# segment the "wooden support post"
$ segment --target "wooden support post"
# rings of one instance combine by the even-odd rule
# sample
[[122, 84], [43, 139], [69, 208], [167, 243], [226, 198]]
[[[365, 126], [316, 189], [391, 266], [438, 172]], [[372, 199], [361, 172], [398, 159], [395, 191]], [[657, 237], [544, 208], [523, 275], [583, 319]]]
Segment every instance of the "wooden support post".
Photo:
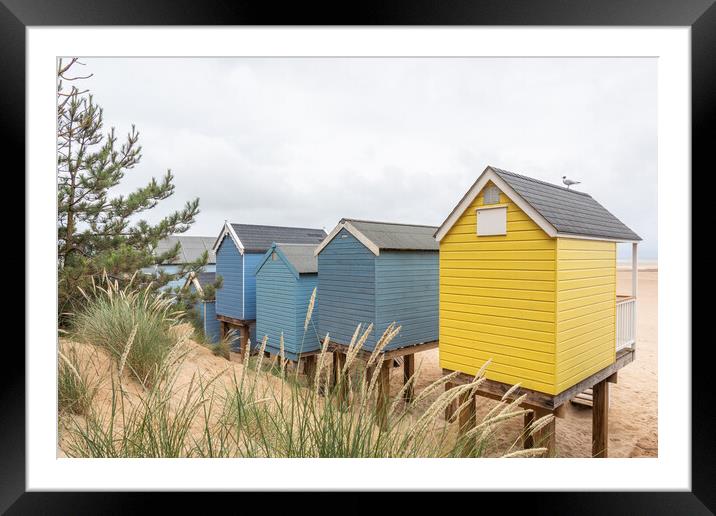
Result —
[[[453, 400], [445, 409], [445, 420], [448, 422], [453, 422], [454, 418], [457, 408], [457, 400]], [[451, 382], [445, 382], [445, 390], [446, 392], [455, 387], [457, 385]]]
[[248, 337], [249, 333], [247, 325], [243, 325], [239, 327], [240, 333], [240, 351], [242, 359], [248, 351], [249, 355], [251, 350], [247, 349], [249, 345], [248, 341]]
[[339, 389], [338, 394], [338, 400], [341, 404], [346, 400], [348, 393], [348, 389], [347, 378], [342, 376], [342, 370], [346, 361], [346, 354], [338, 351], [333, 351], [333, 363], [332, 367], [333, 371], [332, 378], [332, 386]]
[[378, 379], [377, 402], [376, 408], [379, 427], [384, 430], [387, 426], [387, 416], [390, 393], [390, 372], [392, 365], [392, 361], [388, 360], [384, 360], [381, 365]]
[[534, 439], [532, 435], [530, 435], [529, 430], [531, 425], [535, 419], [535, 412], [531, 411], [524, 414], [523, 445], [524, 449], [534, 448]]
[[[412, 378], [415, 372], [415, 354], [404, 355], [403, 372], [404, 385]], [[404, 399], [406, 403], [410, 403], [413, 399], [414, 395], [414, 379], [410, 386], [405, 390], [404, 395]]]
[[592, 429], [592, 457], [605, 458], [608, 456], [608, 420], [609, 398], [609, 383], [606, 379], [593, 386]]
[[[375, 387], [378, 389], [382, 388], [380, 386], [381, 379], [380, 374], [381, 374], [381, 370], [380, 366], [376, 366], [375, 364], [369, 367], [367, 365], [364, 370], [366, 389], [367, 389], [371, 382], [375, 374], [379, 375], [377, 376]], [[392, 359], [389, 363], [391, 364], [390, 367], [392, 367]], [[376, 398], [377, 401], [377, 395]]]
[[[458, 432], [461, 436], [465, 434], [471, 429], [475, 427], [476, 423], [476, 396], [468, 393], [460, 394], [459, 401], [459, 406], [462, 406], [458, 415]], [[465, 443], [461, 454], [466, 457], [474, 456], [475, 447]]]
[[333, 389], [337, 385], [338, 379], [340, 375], [340, 369], [341, 367], [340, 362], [342, 353], [335, 351], [332, 354], [332, 371], [330, 384]]
[[317, 359], [316, 355], [310, 355], [300, 359], [304, 361], [304, 374], [306, 375], [307, 379], [309, 385], [313, 385], [315, 381], [315, 376], [317, 364]]
[[224, 340], [226, 333], [226, 331], [225, 322], [220, 320], [219, 323], [220, 335], [220, 339], [223, 340]]
[[[458, 427], [461, 434], [466, 432], [475, 426], [476, 420], [476, 412], [475, 395], [469, 397], [469, 393], [465, 393], [460, 395], [458, 403], [462, 408], [458, 416]], [[463, 405], [467, 403], [464, 407]]]
[[[552, 422], [534, 434], [534, 447], [543, 448], [541, 447], [547, 448], [546, 457], [554, 457], [556, 450], [556, 418], [553, 417]], [[541, 408], [535, 408], [534, 419], [539, 419], [549, 414], [554, 415], [553, 411]]]

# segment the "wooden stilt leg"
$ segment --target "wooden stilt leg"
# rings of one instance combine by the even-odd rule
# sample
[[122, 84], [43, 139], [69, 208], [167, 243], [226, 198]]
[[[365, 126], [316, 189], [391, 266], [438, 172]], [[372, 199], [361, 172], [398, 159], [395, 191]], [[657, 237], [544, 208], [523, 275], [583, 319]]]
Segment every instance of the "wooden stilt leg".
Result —
[[244, 357], [246, 352], [251, 352], [247, 349], [249, 345], [248, 342], [248, 326], [244, 326], [239, 327], [240, 335], [240, 351], [242, 358]]
[[377, 400], [377, 408], [378, 422], [381, 429], [385, 429], [387, 426], [387, 414], [389, 402], [390, 390], [390, 372], [392, 364], [391, 360], [384, 360], [382, 363], [377, 382], [378, 383]]
[[534, 447], [534, 440], [533, 436], [529, 434], [529, 429], [532, 423], [535, 419], [535, 415], [534, 411], [524, 414], [524, 422], [523, 441], [523, 445], [524, 449], [529, 449]]
[[374, 365], [370, 367], [366, 367], [364, 372], [366, 385], [367, 386], [369, 385], [373, 377], [373, 374], [375, 369]]
[[[554, 457], [556, 452], [556, 418], [553, 417], [551, 423], [547, 425], [534, 434], [534, 447], [542, 447], [547, 448], [546, 457]], [[536, 420], [549, 414], [554, 415], [552, 411], [546, 409], [536, 408], [534, 416]]]
[[[460, 435], [463, 435], [475, 426], [476, 422], [476, 400], [474, 395], [470, 395], [467, 393], [461, 395], [459, 399], [459, 406], [462, 406], [458, 416], [458, 431]], [[466, 443], [461, 453], [467, 457], [474, 455], [474, 447]]]
[[316, 355], [311, 355], [301, 359], [304, 361], [304, 372], [306, 376], [309, 385], [313, 385], [315, 380], [316, 366], [317, 362], [316, 361]]
[[[453, 422], [454, 418], [457, 408], [457, 400], [455, 400], [446, 407], [445, 412], [445, 420], [448, 422]], [[455, 384], [451, 382], [445, 382], [445, 390], [446, 392], [455, 387]]]
[[333, 366], [332, 385], [338, 388], [338, 399], [340, 403], [343, 403], [347, 397], [348, 391], [347, 378], [342, 376], [342, 370], [346, 361], [346, 354], [341, 352], [335, 351], [333, 354]]
[[[409, 381], [414, 374], [415, 371], [414, 366], [414, 354], [404, 356], [403, 373], [404, 385]], [[406, 403], [410, 403], [412, 401], [414, 394], [414, 383], [410, 383], [412, 384], [405, 390], [404, 394], [404, 398]]]
[[593, 386], [592, 429], [592, 457], [604, 458], [608, 457], [608, 420], [609, 398], [609, 384], [608, 380], [604, 380]]
[[475, 400], [474, 396], [471, 397], [467, 394], [462, 394], [459, 399], [458, 405], [461, 406], [466, 403], [468, 404], [462, 408], [458, 416], [459, 430], [461, 434], [466, 432], [475, 425], [476, 413]]
[[340, 359], [343, 353], [336, 351], [332, 353], [332, 368], [331, 381], [330, 383], [332, 388], [336, 387], [340, 373], [341, 364], [340, 366]]

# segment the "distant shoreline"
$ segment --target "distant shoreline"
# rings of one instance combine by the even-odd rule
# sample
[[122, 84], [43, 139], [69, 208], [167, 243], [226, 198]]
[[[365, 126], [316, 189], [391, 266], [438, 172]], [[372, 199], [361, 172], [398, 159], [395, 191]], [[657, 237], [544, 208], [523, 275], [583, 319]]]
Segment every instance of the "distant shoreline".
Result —
[[[637, 269], [638, 271], [647, 272], [658, 272], [658, 263], [639, 263]], [[617, 270], [620, 271], [631, 270], [631, 264], [621, 264], [617, 263]]]

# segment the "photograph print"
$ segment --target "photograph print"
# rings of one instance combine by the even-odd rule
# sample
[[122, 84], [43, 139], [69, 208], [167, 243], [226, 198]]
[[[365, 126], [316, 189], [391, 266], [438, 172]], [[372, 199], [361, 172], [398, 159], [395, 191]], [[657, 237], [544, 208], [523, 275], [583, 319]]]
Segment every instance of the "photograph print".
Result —
[[130, 58], [69, 56], [57, 59], [57, 458], [480, 458], [484, 457], [627, 458], [657, 457], [658, 230], [657, 225], [657, 58], [317, 57]]

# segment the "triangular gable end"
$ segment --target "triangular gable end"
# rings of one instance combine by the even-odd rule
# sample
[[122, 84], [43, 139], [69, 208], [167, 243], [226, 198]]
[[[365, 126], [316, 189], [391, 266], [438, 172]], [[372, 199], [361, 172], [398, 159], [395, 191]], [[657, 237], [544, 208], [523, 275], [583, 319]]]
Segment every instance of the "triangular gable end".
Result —
[[435, 233], [435, 237], [438, 242], [442, 240], [463, 214], [471, 205], [475, 199], [487, 184], [491, 181], [504, 194], [513, 202], [550, 237], [556, 237], [558, 232], [549, 222], [526, 201], [506, 182], [489, 166], [488, 166], [478, 178], [462, 199]]
[[296, 279], [299, 279], [300, 275], [293, 265], [292, 265], [283, 252], [282, 252], [275, 242], [271, 246], [264, 255], [259, 263], [255, 268], [254, 275], [258, 275], [259, 271], [268, 260], [275, 251], [277, 255], [284, 263], [289, 269]]
[[187, 277], [183, 286], [182, 285], [182, 290], [186, 290], [189, 286], [189, 285], [193, 285], [196, 289], [199, 294], [203, 296], [203, 289], [195, 273], [191, 272]]
[[339, 223], [316, 249], [314, 255], [316, 256], [339, 234], [342, 229], [344, 229], [353, 236], [367, 248], [377, 257], [380, 253], [380, 248], [364, 234], [347, 221]]
[[228, 222], [225, 222], [224, 226], [212, 249], [215, 254], [217, 253], [224, 239], [229, 235], [239, 251], [242, 256], [244, 253], [244, 247], [240, 240], [231, 226]]

